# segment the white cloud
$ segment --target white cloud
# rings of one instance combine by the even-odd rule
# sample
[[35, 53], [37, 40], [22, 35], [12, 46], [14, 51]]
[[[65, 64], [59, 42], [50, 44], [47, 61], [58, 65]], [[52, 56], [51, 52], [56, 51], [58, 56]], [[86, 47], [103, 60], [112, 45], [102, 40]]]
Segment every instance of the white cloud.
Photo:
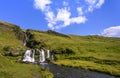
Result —
[[68, 6], [70, 4], [68, 2], [64, 1], [63, 2], [63, 6]]
[[[55, 14], [52, 12], [48, 12], [46, 16], [46, 18], [48, 21], [48, 26], [52, 29], [56, 29], [70, 25], [70, 18], [71, 14], [68, 9], [64, 8], [60, 9], [58, 9], [57, 12], [56, 17]], [[63, 23], [59, 25], [58, 22], [63, 22]], [[58, 28], [58, 26], [59, 26], [59, 27]]]
[[91, 4], [88, 8], [87, 12], [92, 12], [94, 8], [93, 7]]
[[77, 7], [77, 10], [79, 15], [83, 15], [83, 11], [82, 7]]
[[51, 0], [34, 0], [34, 4], [35, 8], [40, 9], [43, 11], [45, 11], [48, 7], [48, 5], [52, 3]]
[[96, 8], [100, 8], [104, 3], [104, 0], [98, 0], [100, 1], [96, 4]]
[[88, 6], [87, 12], [92, 12], [94, 9], [99, 8], [104, 4], [104, 0], [84, 0], [87, 2]]
[[86, 0], [86, 3], [87, 1], [90, 5], [94, 5], [95, 4], [97, 0]]
[[56, 21], [63, 21], [64, 22], [64, 26], [70, 25], [70, 19], [71, 13], [69, 12], [70, 11], [65, 8], [61, 8], [63, 9], [58, 9], [58, 12], [56, 17]]
[[[85, 16], [81, 16], [75, 17], [70, 18], [71, 14], [71, 12], [69, 12], [69, 9], [63, 8], [62, 9], [58, 9], [58, 11], [56, 17], [54, 17], [54, 21], [53, 19], [54, 23], [50, 21], [49, 23], [49, 27], [52, 29], [57, 29], [68, 26], [73, 23], [82, 24], [80, 23], [85, 23], [86, 21], [87, 20]], [[59, 23], [57, 26], [57, 22], [63, 22], [63, 23], [59, 25]], [[52, 16], [52, 15], [51, 14], [51, 16]]]
[[104, 30], [101, 34], [102, 36], [111, 37], [120, 37], [120, 26], [112, 26], [112, 27], [105, 29]]
[[77, 17], [71, 18], [71, 22], [74, 23], [80, 24], [81, 23], [85, 23], [87, 20], [88, 19], [84, 16], [81, 16]]
[[66, 20], [70, 18], [71, 14], [72, 13], [68, 12], [70, 11], [65, 8], [61, 8], [63, 9], [58, 9], [57, 16], [57, 20]]
[[[85, 23], [87, 20], [85, 13], [88, 13], [93, 11], [95, 9], [99, 8], [103, 5], [104, 1], [105, 0], [85, 0], [83, 5], [82, 3], [81, 5], [81, 1], [79, 0], [77, 0], [77, 3], [76, 0], [74, 0], [72, 1], [76, 3], [70, 3], [69, 0], [60, 1], [59, 4], [57, 1], [51, 0], [34, 0], [34, 7], [37, 9], [41, 10], [41, 12], [43, 12], [45, 16], [45, 18], [48, 23], [48, 27], [52, 29], [58, 29], [64, 27], [66, 27], [70, 25], [75, 23], [78, 24]], [[77, 10], [75, 11], [79, 14], [74, 16], [73, 12], [72, 11], [71, 13], [72, 9], [74, 9], [74, 11]], [[87, 8], [85, 7], [83, 6], [87, 6]], [[79, 3], [79, 7], [78, 5]], [[86, 11], [87, 9], [87, 12]]]
[[46, 17], [46, 19], [48, 22], [48, 27], [52, 29], [54, 29], [53, 25], [57, 24], [56, 23], [54, 20], [55, 16], [53, 12], [51, 11], [45, 13]]

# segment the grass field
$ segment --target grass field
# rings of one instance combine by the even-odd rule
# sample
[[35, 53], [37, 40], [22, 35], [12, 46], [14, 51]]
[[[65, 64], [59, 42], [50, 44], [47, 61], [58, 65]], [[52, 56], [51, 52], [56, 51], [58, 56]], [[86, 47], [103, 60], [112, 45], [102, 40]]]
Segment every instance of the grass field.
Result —
[[[23, 44], [22, 40], [18, 39], [16, 32], [14, 31], [16, 27], [17, 26], [9, 23], [4, 22], [0, 22], [0, 78], [53, 78], [53, 74], [48, 71], [41, 68], [37, 65], [29, 64], [24, 64], [16, 62], [17, 60], [21, 58], [21, 56], [15, 57], [2, 56], [7, 52], [25, 52], [26, 49], [29, 49], [27, 47], [23, 46]], [[20, 32], [22, 32], [24, 31], [20, 29]]]
[[65, 37], [58, 35], [54, 34], [54, 33], [55, 32], [51, 33], [36, 31], [32, 31], [31, 29], [31, 33], [34, 34], [35, 38], [37, 41], [41, 41], [45, 43], [47, 45], [46, 48], [49, 48], [52, 52], [54, 49], [57, 53], [56, 55], [57, 61], [53, 62], [54, 63], [58, 65], [68, 66], [73, 67], [79, 67], [85, 69], [91, 70], [93, 71], [97, 71], [113, 75], [118, 76], [120, 76], [120, 38], [112, 38], [97, 36], [82, 36], [70, 35], [66, 35], [69, 37]]
[[[14, 30], [18, 28], [19, 29], [17, 26], [9, 23], [4, 22], [0, 22], [0, 52], [2, 53], [6, 51], [3, 49], [8, 48], [5, 50], [10, 50], [10, 49], [14, 51], [19, 51], [22, 50], [20, 51], [27, 49], [25, 48], [27, 47], [23, 46], [23, 42], [17, 38], [17, 35], [15, 31]], [[21, 29], [20, 32], [23, 32]]]
[[53, 75], [48, 71], [41, 68], [37, 65], [29, 64], [24, 64], [16, 62], [15, 61], [15, 57], [5, 57], [1, 55], [0, 56], [0, 63], [1, 61], [0, 66], [0, 78], [53, 78]]
[[[52, 63], [59, 65], [67, 66], [72, 67], [77, 67], [82, 68], [88, 70], [97, 71], [113, 75], [118, 76], [120, 76], [120, 38], [112, 38], [97, 36], [98, 35], [90, 36], [84, 36], [70, 35], [66, 35], [49, 30], [50, 31], [43, 31], [29, 30], [29, 31], [32, 35], [31, 39], [28, 39], [29, 42], [33, 42], [34, 44], [34, 45], [30, 47], [35, 48], [39, 48], [43, 47], [45, 49], [50, 49], [51, 52], [55, 52], [56, 61]], [[37, 76], [43, 78], [48, 78], [43, 76], [53, 77], [48, 71], [41, 69], [38, 70], [38, 66], [35, 66], [35, 67], [32, 65], [16, 63], [13, 59], [13, 58], [17, 60], [15, 56], [15, 58], [13, 57], [11, 58], [0, 55], [1, 59], [0, 60], [1, 63], [0, 64], [1, 69], [0, 70], [0, 77], [6, 78], [10, 78], [8, 76], [15, 78], [20, 78], [16, 76], [18, 75], [19, 77], [20, 75], [24, 78], [29, 77], [31, 78], [36, 75], [34, 72], [40, 73], [40, 76]], [[16, 29], [16, 25], [11, 24], [3, 22], [0, 22], [0, 53], [3, 54], [6, 52], [10, 51], [19, 52], [24, 51], [29, 48], [24, 46], [22, 40], [18, 39], [18, 34], [19, 34], [25, 31], [21, 29], [19, 31], [14, 29]], [[15, 74], [13, 73], [16, 73], [15, 77], [11, 75]], [[23, 71], [25, 71], [26, 70], [25, 74]], [[28, 75], [28, 77], [26, 76], [24, 75]], [[17, 32], [17, 37], [16, 35]], [[34, 74], [29, 74], [32, 73]]]

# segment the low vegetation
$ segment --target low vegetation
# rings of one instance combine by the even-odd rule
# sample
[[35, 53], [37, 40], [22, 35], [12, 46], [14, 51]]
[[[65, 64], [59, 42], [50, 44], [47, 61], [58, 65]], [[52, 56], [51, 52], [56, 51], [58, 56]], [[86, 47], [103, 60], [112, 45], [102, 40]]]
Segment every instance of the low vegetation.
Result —
[[[48, 71], [44, 69], [40, 68], [40, 66], [31, 64], [27, 64], [16, 62], [17, 60], [21, 58], [21, 54], [24, 52], [25, 52], [26, 49], [29, 49], [27, 47], [23, 45], [23, 41], [25, 37], [25, 34], [24, 30], [21, 29], [17, 26], [9, 23], [4, 22], [0, 22], [0, 78], [53, 78], [53, 74]], [[17, 55], [17, 56], [14, 55], [18, 54]], [[8, 56], [9, 55], [11, 56]], [[12, 57], [13, 56], [15, 57]]]
[[32, 30], [30, 31], [34, 36], [35, 40], [39, 42], [40, 41], [44, 42], [46, 46], [45, 47], [50, 49], [52, 51], [50, 52], [55, 52], [55, 55], [57, 60], [54, 62], [52, 63], [59, 65], [74, 67], [77, 67], [94, 71], [97, 71], [113, 75], [118, 76], [120, 76], [120, 43], [120, 38], [111, 38], [99, 36], [95, 35], [96, 36], [81, 36], [71, 35], [67, 35], [68, 37], [59, 36], [59, 34], [51, 35], [51, 33], [36, 31]]
[[24, 33], [18, 26], [8, 23], [4, 22], [0, 22], [0, 53], [3, 53], [4, 55], [4, 52], [9, 52], [7, 51], [11, 52], [9, 51], [15, 52], [19, 51], [23, 51], [27, 48], [24, 46], [23, 47], [23, 43], [22, 39], [23, 41], [22, 37], [22, 33]]
[[[26, 32], [15, 25], [3, 22], [0, 22], [0, 53], [4, 55], [5, 54], [8, 52], [22, 52], [29, 48], [33, 49], [38, 48], [50, 49], [50, 51], [55, 53], [56, 61], [52, 63], [59, 65], [72, 67], [81, 68], [88, 70], [97, 71], [113, 75], [118, 76], [120, 76], [120, 38], [111, 38], [94, 35], [95, 36], [83, 36], [69, 35], [65, 35], [51, 30], [47, 31], [27, 30]], [[38, 66], [30, 64], [31, 65], [25, 64], [16, 63], [13, 59], [14, 58], [16, 59], [16, 57], [13, 57], [12, 58], [5, 56], [0, 55], [0, 65], [1, 69], [0, 70], [0, 77], [7, 78], [11, 77], [16, 78], [20, 78], [16, 76], [21, 76], [21, 78], [29, 78], [27, 77], [33, 78], [33, 76], [37, 78], [41, 77], [42, 78], [52, 78], [53, 76], [52, 74], [45, 70], [38, 67]], [[23, 43], [25, 35], [23, 34], [28, 34], [27, 37], [27, 47], [23, 46]], [[12, 75], [15, 73], [15, 74], [13, 77]], [[18, 55], [17, 58], [19, 57]]]
[[0, 63], [1, 61], [0, 66], [0, 78], [53, 78], [53, 75], [48, 71], [41, 68], [37, 65], [31, 64], [27, 64], [15, 62], [15, 57], [5, 57], [1, 55], [0, 56]]

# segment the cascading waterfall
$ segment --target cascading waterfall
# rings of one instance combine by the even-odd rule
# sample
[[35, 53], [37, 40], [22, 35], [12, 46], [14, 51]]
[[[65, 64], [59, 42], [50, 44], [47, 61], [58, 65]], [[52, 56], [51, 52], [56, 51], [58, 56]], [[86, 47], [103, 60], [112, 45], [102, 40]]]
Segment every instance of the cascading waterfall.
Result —
[[31, 62], [35, 62], [34, 54], [35, 56], [35, 50], [33, 50], [32, 55]]
[[[42, 48], [41, 50], [38, 49], [34, 50], [27, 50], [24, 55], [24, 58], [21, 60], [24, 62], [30, 62], [34, 63], [35, 61], [35, 56], [34, 58], [35, 54], [37, 51], [39, 54], [39, 62], [43, 63], [43, 62], [47, 61], [45, 60], [49, 58], [53, 60], [54, 60], [54, 53], [50, 54], [50, 50], [44, 51]], [[36, 52], [35, 52], [35, 51], [36, 51]]]
[[[34, 52], [30, 51], [32, 50], [27, 50], [24, 55], [24, 57], [22, 61], [25, 62], [35, 62], [34, 56]], [[32, 53], [32, 58], [31, 56]]]
[[55, 60], [54, 52], [52, 52], [51, 55], [51, 59], [54, 60]]
[[45, 53], [43, 49], [42, 48], [40, 52], [39, 50], [40, 56], [40, 62], [45, 62]]
[[25, 39], [23, 42], [24, 47], [25, 46], [26, 46], [27, 43]]
[[47, 50], [47, 54], [46, 58], [50, 58], [50, 50]]
[[24, 57], [23, 62], [27, 62], [25, 61], [31, 62], [31, 56], [30, 58], [31, 54], [31, 50], [27, 50], [24, 55]]

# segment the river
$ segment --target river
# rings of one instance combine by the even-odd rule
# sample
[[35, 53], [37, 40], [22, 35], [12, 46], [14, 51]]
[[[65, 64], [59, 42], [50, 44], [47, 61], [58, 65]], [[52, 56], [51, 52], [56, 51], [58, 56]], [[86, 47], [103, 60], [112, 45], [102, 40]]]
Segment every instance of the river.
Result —
[[40, 63], [40, 66], [43, 68], [48, 70], [54, 74], [54, 78], [118, 78], [110, 75], [105, 74], [92, 71], [80, 69], [81, 68], [73, 68], [61, 66], [58, 66], [51, 63]]

